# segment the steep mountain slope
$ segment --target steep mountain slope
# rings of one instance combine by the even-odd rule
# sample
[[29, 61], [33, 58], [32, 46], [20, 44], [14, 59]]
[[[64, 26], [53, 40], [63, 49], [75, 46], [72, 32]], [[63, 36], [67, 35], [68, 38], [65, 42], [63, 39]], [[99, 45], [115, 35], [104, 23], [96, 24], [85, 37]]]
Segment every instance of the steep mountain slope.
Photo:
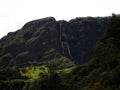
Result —
[[[97, 44], [96, 47], [96, 49], [94, 57], [87, 63], [82, 66], [78, 67], [72, 74], [69, 78], [73, 78], [71, 80], [75, 81], [74, 83], [76, 90], [78, 89], [79, 90], [120, 90], [120, 77], [119, 79], [120, 73], [120, 16], [113, 16], [108, 24], [108, 26], [106, 31], [104, 35]], [[75, 83], [76, 81], [76, 85]], [[73, 84], [72, 82], [71, 84]]]
[[[106, 42], [110, 47], [114, 42], [108, 43], [113, 39], [109, 39], [114, 31], [111, 29], [112, 25], [114, 29], [118, 28], [118, 31], [115, 36], [116, 44], [119, 48], [117, 41], [119, 41], [119, 28], [119, 19], [109, 26], [111, 31], [111, 34], [109, 33], [109, 29], [101, 40], [97, 45], [96, 49], [96, 53], [92, 60], [88, 61], [92, 56], [94, 52], [94, 49], [99, 38], [103, 35], [105, 27], [109, 19], [108, 17], [103, 18], [99, 17], [95, 18], [90, 17], [84, 18], [78, 18], [68, 21], [70, 22], [62, 21], [57, 21], [52, 17], [48, 17], [50, 18], [46, 18], [29, 22], [23, 26], [23, 28], [15, 32], [10, 33], [4, 37], [0, 41], [0, 90], [88, 90], [107, 89], [115, 88], [119, 86], [119, 84], [116, 84], [118, 77], [114, 78], [114, 75], [108, 73], [112, 73], [111, 70], [118, 70], [119, 72], [119, 68], [117, 65], [119, 65], [119, 54], [115, 53], [118, 48], [115, 45], [113, 49], [108, 47], [106, 49]], [[109, 80], [112, 76], [114, 81], [110, 88], [109, 87], [109, 81], [102, 84], [100, 83], [105, 81], [104, 79]], [[118, 55], [118, 59], [114, 60], [114, 55]], [[120, 74], [113, 71], [116, 76]], [[79, 66], [74, 63], [84, 64]], [[109, 38], [107, 43], [105, 38]], [[110, 60], [107, 58], [110, 57]], [[82, 63], [88, 62], [85, 64]], [[112, 49], [112, 53], [110, 52]], [[116, 25], [117, 21], [118, 24]], [[114, 69], [117, 68], [118, 67], [118, 69]]]
[[[93, 54], [94, 49], [96, 42], [103, 33], [105, 28], [106, 22], [107, 24], [108, 19], [107, 17], [103, 18], [99, 17], [95, 18], [90, 17], [84, 18], [77, 18], [72, 20], [68, 22], [64, 21], [56, 21], [53, 17], [49, 17], [43, 19], [31, 21], [25, 24], [22, 29], [19, 30], [15, 32], [8, 33], [8, 35], [4, 37], [0, 40], [0, 66], [5, 66], [3, 67], [10, 66], [25, 67], [31, 65], [31, 63], [34, 65], [42, 65], [44, 64], [49, 66], [58, 68], [67, 67], [74, 65], [74, 64], [71, 60], [75, 62], [80, 64], [84, 63], [90, 59]], [[55, 66], [53, 62], [57, 62]]]

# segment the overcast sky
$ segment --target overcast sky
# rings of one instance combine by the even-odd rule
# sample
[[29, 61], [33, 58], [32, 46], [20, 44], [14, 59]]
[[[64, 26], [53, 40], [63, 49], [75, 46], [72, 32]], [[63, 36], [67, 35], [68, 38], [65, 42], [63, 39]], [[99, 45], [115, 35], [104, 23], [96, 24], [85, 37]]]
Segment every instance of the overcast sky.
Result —
[[120, 0], [0, 0], [0, 38], [7, 34], [9, 32], [15, 31], [21, 28], [26, 22], [36, 19], [40, 19], [40, 18], [52, 16], [56, 18], [56, 20], [62, 20], [60, 19], [69, 20], [76, 17], [94, 16], [108, 16], [112, 14], [113, 13], [119, 14], [120, 12]]

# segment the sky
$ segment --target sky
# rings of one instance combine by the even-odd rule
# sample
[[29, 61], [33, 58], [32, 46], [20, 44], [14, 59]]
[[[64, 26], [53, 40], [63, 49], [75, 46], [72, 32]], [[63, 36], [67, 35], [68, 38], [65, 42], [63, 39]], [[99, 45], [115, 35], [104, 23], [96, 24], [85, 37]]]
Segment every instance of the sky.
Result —
[[51, 16], [56, 18], [56, 20], [61, 20], [63, 19], [68, 21], [69, 20], [78, 17], [94, 16], [92, 17], [101, 16], [109, 16], [113, 13], [118, 14], [120, 13], [120, 0], [0, 0], [0, 38], [6, 35], [7, 35], [8, 32], [12, 32], [17, 30], [21, 28], [22, 28], [23, 25], [29, 21]]

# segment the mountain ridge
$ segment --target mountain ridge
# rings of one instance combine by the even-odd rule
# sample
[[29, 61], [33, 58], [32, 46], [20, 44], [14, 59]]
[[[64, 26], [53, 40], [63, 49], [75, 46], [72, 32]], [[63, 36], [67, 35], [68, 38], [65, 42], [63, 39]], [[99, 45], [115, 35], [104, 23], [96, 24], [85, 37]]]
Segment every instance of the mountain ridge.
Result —
[[[73, 19], [68, 22], [64, 20], [62, 20], [56, 21], [55, 18], [51, 17], [47, 17], [47, 18], [40, 19], [38, 20], [34, 20], [27, 23], [21, 29], [17, 31], [12, 33], [8, 33], [8, 35], [4, 37], [0, 40], [0, 56], [3, 57], [1, 61], [4, 63], [4, 55], [6, 55], [5, 57], [8, 58], [9, 58], [8, 65], [12, 65], [16, 64], [20, 62], [22, 63], [23, 62], [27, 64], [30, 62], [38, 61], [37, 63], [42, 61], [45, 52], [52, 48], [56, 50], [59, 54], [68, 58], [73, 61], [73, 60], [77, 63], [81, 64], [87, 62], [85, 61], [89, 60], [93, 52], [93, 48], [94, 48], [96, 42], [102, 34], [104, 32], [105, 26], [108, 20], [108, 18], [107, 17], [101, 18], [94, 18], [90, 17]], [[87, 58], [86, 55], [89, 55]], [[78, 55], [78, 53], [80, 54], [82, 55]], [[22, 54], [23, 56], [20, 55]]]
[[[14, 37], [10, 36], [4, 39], [0, 45], [0, 65], [1, 63], [0, 70], [0, 89], [3, 90], [59, 90], [120, 90], [120, 78], [119, 80], [120, 72], [120, 45], [119, 47], [120, 41], [120, 15], [114, 15], [107, 21], [103, 19], [96, 20], [96, 18], [93, 20], [86, 18], [81, 21], [77, 20], [68, 23], [68, 22], [63, 21], [52, 23], [48, 23], [43, 27], [35, 28], [31, 28], [23, 30], [18, 31]], [[80, 63], [76, 65], [75, 60], [75, 56], [80, 55], [82, 48], [84, 53], [87, 52], [86, 57], [89, 55], [88, 51], [92, 54], [92, 58], [84, 63]], [[14, 65], [8, 66], [5, 63], [9, 62], [9, 60], [14, 62]], [[34, 58], [35, 63], [30, 60], [26, 61], [25, 57], [29, 57], [33, 59]], [[11, 56], [10, 53], [16, 54], [14, 59], [10, 60]], [[27, 63], [23, 64], [24, 61], [29, 62], [29, 66]], [[14, 53], [14, 48], [19, 50]], [[73, 60], [69, 56], [71, 52]], [[41, 54], [41, 60], [37, 59]], [[100, 26], [104, 25], [107, 27], [97, 27]], [[22, 62], [16, 63], [16, 62], [23, 60]], [[84, 47], [85, 48], [89, 49], [85, 51]], [[20, 47], [21, 43], [24, 45]], [[18, 51], [22, 49], [24, 51]], [[18, 65], [22, 65], [19, 68]], [[88, 43], [89, 39], [91, 42]], [[33, 37], [28, 37], [30, 35]], [[1, 66], [4, 64], [6, 66]], [[61, 23], [62, 25], [58, 24]], [[104, 31], [105, 28], [105, 33]]]
[[[80, 56], [76, 53], [81, 53], [82, 54], [83, 50], [80, 52], [80, 51], [77, 44], [78, 43], [82, 45], [81, 47], [85, 47], [84, 49], [89, 46], [89, 44], [94, 43], [94, 45], [91, 45], [93, 47], [95, 46], [95, 41], [96, 43], [97, 39], [96, 37], [100, 37], [100, 35], [104, 32], [103, 29], [105, 27], [105, 23], [107, 23], [108, 18], [91, 18], [93, 17], [85, 18], [80, 18], [80, 20], [76, 19], [72, 20], [68, 22], [63, 20], [57, 21], [52, 17], [49, 17], [41, 19], [32, 21], [31, 21], [25, 24], [21, 29], [17, 31], [12, 33], [8, 33], [8, 35], [0, 40], [1, 44], [0, 45], [1, 46], [0, 51], [3, 51], [0, 54], [1, 57], [6, 54], [8, 57], [6, 58], [11, 58], [9, 57], [15, 58], [8, 64], [13, 63], [15, 63], [17, 59], [19, 62], [17, 63], [20, 63], [19, 58], [22, 59], [22, 62], [27, 61], [33, 62], [34, 61], [30, 59], [32, 58], [35, 60], [40, 60], [44, 54], [45, 50], [52, 48], [54, 48], [62, 55], [72, 60], [75, 60], [75, 62], [81, 64], [87, 61], [90, 57], [86, 58], [86, 53], [84, 56], [84, 54]], [[27, 55], [27, 58], [21, 56], [21, 54], [23, 55]], [[87, 42], [89, 39], [90, 37], [91, 41], [87, 44]], [[94, 28], [97, 24], [99, 28]], [[91, 47], [90, 46], [90, 52], [93, 51]], [[79, 58], [84, 59], [82, 60], [78, 60]], [[93, 30], [91, 29], [89, 29], [89, 27], [93, 28]], [[93, 36], [93, 38], [89, 35], [95, 36], [95, 38]], [[101, 31], [97, 31], [98, 30], [100, 29], [101, 27]], [[84, 35], [82, 34], [83, 32], [84, 34]], [[87, 47], [86, 45], [84, 44], [88, 45]], [[33, 46], [34, 48], [34, 49], [32, 48]], [[88, 56], [90, 54], [89, 52]], [[0, 61], [4, 61], [3, 62], [5, 61], [1, 60]], [[85, 40], [86, 37], [86, 42]], [[80, 41], [78, 40], [81, 39]], [[88, 52], [89, 50], [87, 50], [87, 51]], [[98, 21], [99, 19], [99, 23]], [[94, 31], [95, 29], [96, 31]], [[3, 40], [3, 44], [2, 42]], [[78, 48], [78, 52], [77, 50]], [[12, 53], [11, 51], [12, 49]], [[89, 25], [90, 24], [92, 25]], [[81, 36], [82, 35], [84, 36]], [[7, 43], [9, 44], [6, 44]], [[19, 48], [21, 49], [18, 49]], [[36, 54], [33, 54], [34, 53]]]

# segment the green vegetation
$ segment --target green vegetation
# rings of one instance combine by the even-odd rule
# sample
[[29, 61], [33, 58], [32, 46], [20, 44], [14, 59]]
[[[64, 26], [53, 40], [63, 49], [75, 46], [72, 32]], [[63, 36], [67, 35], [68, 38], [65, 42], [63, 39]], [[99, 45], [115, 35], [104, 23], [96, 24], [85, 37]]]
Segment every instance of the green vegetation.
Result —
[[78, 67], [74, 72], [73, 70], [72, 76], [68, 77], [71, 78], [75, 77], [73, 78], [76, 80], [76, 84], [78, 88], [78, 90], [119, 90], [120, 88], [120, 78], [119, 80], [120, 72], [120, 56], [119, 58], [120, 52], [120, 45], [119, 47], [120, 41], [120, 16], [116, 16], [111, 18], [109, 23], [108, 24], [107, 29], [104, 35], [97, 44], [96, 49], [95, 55], [94, 56], [89, 62], [85, 64], [80, 67]]
[[71, 67], [69, 68], [59, 69], [55, 71], [59, 74], [62, 73], [67, 74], [71, 73], [76, 67]]
[[[28, 63], [31, 62], [35, 64], [36, 65], [41, 65], [41, 63], [48, 65], [52, 64], [55, 62], [56, 67], [59, 68], [64, 68], [64, 66], [68, 67], [72, 66], [74, 63], [81, 64], [85, 63], [86, 62], [90, 59], [93, 54], [95, 45], [97, 41], [103, 33], [105, 28], [105, 26], [109, 19], [109, 17], [100, 17], [92, 18], [94, 17], [78, 18], [74, 19], [69, 21], [70, 22], [62, 21], [57, 21], [52, 17], [48, 17], [50, 18], [39, 19], [41, 20], [35, 20], [27, 23], [19, 30], [15, 32], [12, 32], [8, 33], [8, 35], [4, 37], [0, 40], [0, 65], [3, 66], [13, 66], [22, 67], [31, 65]], [[1, 57], [8, 54], [12, 55], [7, 60]], [[69, 64], [66, 64], [64, 65], [64, 62]], [[71, 59], [73, 62], [73, 64], [72, 65]], [[52, 51], [50, 53], [50, 50], [54, 50]], [[62, 62], [60, 65], [58, 64], [61, 62]], [[53, 65], [50, 66], [53, 67]]]
[[32, 66], [30, 67], [26, 67], [25, 69], [21, 69], [20, 71], [21, 75], [26, 77], [30, 79], [34, 79], [34, 80], [42, 78], [42, 75], [49, 75], [50, 70], [48, 70], [50, 69], [45, 66], [34, 66], [36, 67]]
[[[87, 18], [79, 18], [72, 20], [68, 23], [69, 22], [61, 21], [57, 22], [52, 18], [47, 18], [44, 20], [33, 21], [26, 24], [21, 30], [16, 32], [16, 33], [12, 33], [0, 40], [0, 78], [0, 90], [120, 90], [120, 78], [119, 80], [120, 72], [120, 15], [115, 15], [110, 18], [105, 33], [97, 43], [95, 46], [95, 44], [99, 37], [95, 36], [101, 36], [104, 31], [100, 32], [101, 29], [104, 29], [105, 25], [107, 22], [108, 18], [102, 18], [98, 17], [97, 19], [89, 17]], [[60, 30], [58, 29], [61, 22], [64, 28], [65, 29], [61, 31], [68, 30], [64, 32], [60, 39], [58, 32], [55, 30]], [[94, 45], [96, 49], [93, 56], [91, 56], [94, 50], [93, 49]], [[32, 40], [32, 43], [28, 43], [28, 41], [26, 46], [26, 41]], [[85, 64], [80, 65], [77, 63], [83, 63], [86, 62]], [[43, 28], [45, 32], [40, 33]], [[98, 31], [91, 31], [92, 28]], [[89, 59], [91, 61], [83, 61]], [[16, 37], [17, 38], [17, 41], [14, 41]], [[22, 35], [18, 35], [18, 39], [17, 36], [18, 33]], [[88, 39], [90, 38], [92, 34], [92, 38]], [[32, 39], [37, 37], [37, 39]], [[91, 41], [88, 43], [89, 39]], [[85, 28], [85, 32], [83, 28]], [[78, 59], [80, 56], [80, 60]], [[37, 33], [34, 32], [37, 31]], [[13, 38], [13, 43], [12, 41]], [[39, 35], [40, 34], [40, 38]]]

